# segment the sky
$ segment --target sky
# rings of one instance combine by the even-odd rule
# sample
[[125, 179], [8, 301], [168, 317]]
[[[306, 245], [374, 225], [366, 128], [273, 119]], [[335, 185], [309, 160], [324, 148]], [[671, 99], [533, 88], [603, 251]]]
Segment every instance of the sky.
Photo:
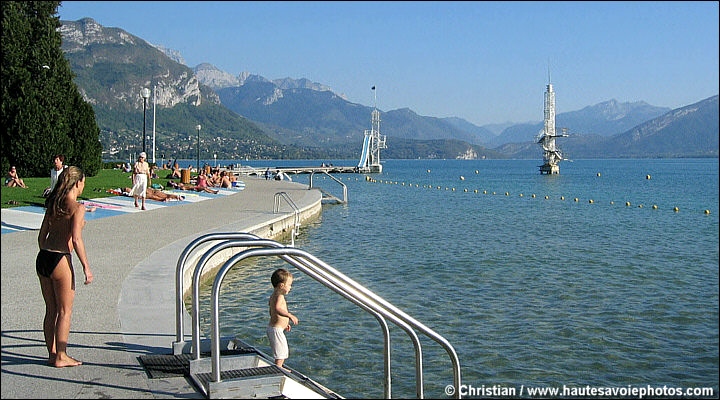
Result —
[[408, 108], [420, 115], [435, 117], [459, 117], [477, 125], [542, 121], [544, 93], [548, 82], [553, 84], [558, 115], [614, 99], [620, 102], [644, 101], [653, 106], [679, 108], [713, 96], [719, 93], [719, 2], [617, 2], [353, 2], [111, 1], [63, 1], [57, 11], [61, 20], [75, 21], [89, 16], [103, 26], [122, 29], [151, 43], [179, 51], [189, 68], [206, 62], [234, 76], [246, 71], [270, 79], [305, 78], [328, 86], [349, 101], [386, 111]]

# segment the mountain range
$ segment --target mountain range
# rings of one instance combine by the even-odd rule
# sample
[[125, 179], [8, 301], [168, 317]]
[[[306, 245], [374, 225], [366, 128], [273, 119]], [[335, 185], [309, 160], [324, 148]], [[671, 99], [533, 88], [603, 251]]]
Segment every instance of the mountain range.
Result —
[[[206, 63], [188, 68], [178, 52], [151, 44], [119, 28], [105, 28], [89, 17], [76, 21], [62, 21], [63, 50], [76, 76], [76, 84], [95, 110], [106, 158], [127, 158], [129, 154], [137, 154], [142, 135], [142, 109], [152, 106], [157, 116], [157, 150], [169, 157], [194, 159], [199, 144], [204, 160], [214, 153], [220, 158], [355, 158], [359, 156], [364, 131], [370, 128], [371, 107], [351, 102], [325, 85], [305, 79], [286, 78], [270, 80], [260, 75], [245, 72], [235, 76]], [[652, 106], [644, 102], [622, 103], [613, 99], [575, 111], [556, 114], [556, 126], [566, 128], [569, 136], [558, 143], [569, 158], [657, 157], [718, 157], [718, 95], [678, 109]], [[541, 158], [541, 151], [534, 141], [544, 122], [506, 123], [477, 126], [461, 118], [441, 118], [419, 115], [409, 108], [381, 111], [381, 133], [387, 136], [387, 147], [382, 158], [455, 158], [471, 152], [481, 158]], [[156, 96], [144, 102], [139, 94], [143, 87], [153, 88]]]

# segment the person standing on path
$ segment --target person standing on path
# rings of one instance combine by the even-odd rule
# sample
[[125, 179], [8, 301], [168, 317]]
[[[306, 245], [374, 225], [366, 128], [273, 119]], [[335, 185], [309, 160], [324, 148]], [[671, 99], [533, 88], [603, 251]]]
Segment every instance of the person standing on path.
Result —
[[67, 350], [75, 291], [75, 276], [71, 256], [73, 250], [82, 263], [86, 286], [94, 280], [86, 254], [82, 233], [85, 223], [85, 206], [77, 201], [85, 186], [85, 176], [80, 168], [72, 166], [64, 169], [58, 177], [58, 182], [49, 195], [45, 202], [46, 211], [38, 235], [39, 251], [36, 260], [36, 272], [38, 276], [45, 305], [45, 314], [43, 322], [44, 337], [48, 353], [48, 364], [57, 368], [77, 366], [83, 363], [69, 356]]
[[146, 210], [145, 203], [147, 188], [150, 184], [151, 178], [149, 165], [146, 160], [146, 152], [141, 152], [134, 166], [132, 176], [133, 186], [130, 193], [135, 199], [134, 205], [137, 209], [138, 205], [138, 197], [142, 198], [142, 210]]
[[64, 164], [65, 158], [63, 154], [59, 154], [54, 157], [53, 162], [54, 166], [50, 171], [50, 186], [44, 191], [43, 197], [47, 198], [49, 194], [55, 186], [57, 184], [58, 178], [61, 172], [68, 167]]

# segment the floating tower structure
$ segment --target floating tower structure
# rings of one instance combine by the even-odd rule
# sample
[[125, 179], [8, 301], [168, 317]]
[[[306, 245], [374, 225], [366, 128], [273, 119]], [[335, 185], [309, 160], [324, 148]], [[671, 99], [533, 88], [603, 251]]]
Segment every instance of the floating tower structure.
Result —
[[[378, 173], [382, 172], [382, 166], [380, 162], [380, 149], [386, 148], [386, 137], [380, 134], [380, 113], [376, 105], [376, 97], [374, 108], [371, 114], [371, 130], [365, 130], [364, 133], [363, 147], [360, 160], [358, 167], [359, 172], [364, 173]], [[375, 93], [375, 85], [371, 88]]]
[[563, 158], [562, 152], [556, 147], [555, 138], [568, 136], [565, 132], [565, 128], [563, 128], [563, 134], [558, 135], [556, 132], [555, 121], [555, 95], [552, 84], [550, 82], [547, 84], [544, 101], [544, 127], [537, 137], [537, 143], [543, 148], [543, 159], [544, 163], [540, 167], [540, 174], [559, 174], [559, 163]]

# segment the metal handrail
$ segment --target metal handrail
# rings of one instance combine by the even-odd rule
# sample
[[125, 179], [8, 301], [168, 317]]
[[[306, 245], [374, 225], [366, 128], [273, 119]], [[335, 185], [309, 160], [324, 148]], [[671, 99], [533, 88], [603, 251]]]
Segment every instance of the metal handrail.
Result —
[[232, 237], [235, 235], [229, 234], [225, 239], [231, 239], [219, 243], [208, 249], [198, 261], [195, 266], [192, 277], [191, 307], [192, 327], [192, 359], [200, 359], [200, 326], [199, 309], [200, 287], [202, 276], [202, 271], [205, 267], [208, 261], [217, 253], [225, 249], [236, 247], [240, 247], [263, 246], [268, 247], [279, 243], [274, 241], [261, 239], [237, 237]]
[[316, 172], [320, 172], [323, 173], [341, 185], [343, 189], [343, 203], [347, 204], [348, 200], [348, 190], [346, 185], [341, 181], [326, 171], [319, 171], [313, 170], [310, 174], [309, 181], [309, 185], [308, 189], [312, 189], [313, 187], [313, 177]]
[[[245, 250], [235, 255], [225, 262], [218, 272], [213, 283], [212, 296], [212, 319], [211, 340], [212, 378], [214, 382], [220, 382], [220, 349], [219, 326], [219, 290], [223, 280], [230, 268], [243, 259], [256, 256], [278, 256], [324, 285], [330, 288], [347, 299], [359, 301], [364, 305], [364, 309], [369, 309], [387, 318], [406, 331], [413, 340], [416, 354], [416, 391], [418, 398], [423, 398], [422, 354], [419, 341], [412, 327], [419, 330], [442, 346], [448, 354], [453, 365], [454, 381], [455, 387], [459, 389], [461, 380], [459, 359], [454, 349], [446, 339], [421, 323], [319, 259], [304, 251], [297, 249], [283, 246], [275, 248], [255, 248]], [[455, 390], [456, 397], [460, 398], [460, 390]], [[390, 393], [386, 393], [386, 397], [390, 399]], [[295, 257], [301, 257], [300, 261]]]
[[292, 230], [291, 231], [291, 246], [294, 247], [294, 243], [295, 237], [299, 234], [298, 230], [300, 225], [300, 212], [297, 206], [286, 192], [279, 192], [274, 195], [274, 202], [273, 213], [278, 213], [280, 204], [280, 198], [283, 198], [292, 208], [294, 210], [295, 218]]
[[[192, 358], [196, 360], [200, 359], [200, 336], [199, 297], [200, 283], [202, 272], [208, 260], [217, 253], [225, 249], [235, 247], [277, 247], [284, 248], [285, 246], [275, 241], [259, 239], [253, 239], [249, 240], [227, 240], [215, 245], [206, 252], [198, 262], [195, 267], [193, 274], [192, 303]], [[385, 390], [386, 398], [390, 398], [391, 388], [390, 345], [390, 334], [388, 326], [384, 318], [379, 314], [370, 309], [361, 302], [354, 298], [350, 297], [349, 300], [371, 314], [377, 319], [381, 326], [383, 331], [384, 341]], [[342, 289], [335, 287], [332, 283], [328, 283], [336, 292], [340, 293]]]
[[179, 257], [176, 266], [176, 271], [175, 275], [176, 281], [176, 344], [184, 343], [184, 319], [183, 315], [184, 307], [184, 297], [183, 282], [184, 266], [190, 254], [201, 244], [212, 240], [229, 239], [261, 239], [259, 236], [248, 233], [210, 233], [198, 237], [187, 245]]

